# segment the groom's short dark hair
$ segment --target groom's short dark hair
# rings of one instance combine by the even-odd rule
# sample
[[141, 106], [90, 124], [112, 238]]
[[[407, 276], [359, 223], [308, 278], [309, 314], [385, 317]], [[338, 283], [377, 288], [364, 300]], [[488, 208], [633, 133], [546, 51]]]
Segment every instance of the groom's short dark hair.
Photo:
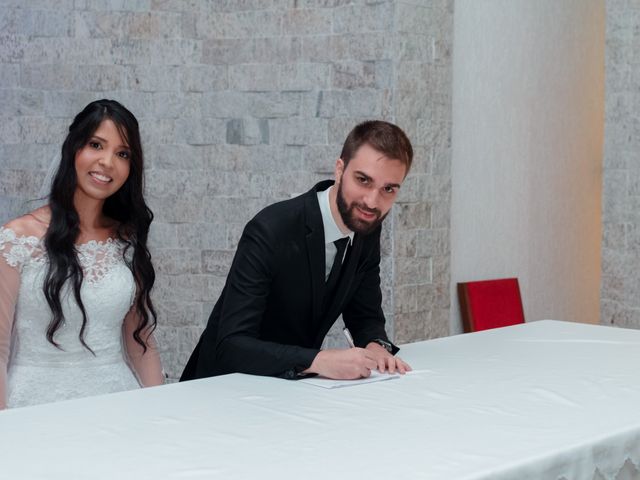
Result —
[[362, 145], [367, 144], [376, 150], [382, 153], [389, 158], [401, 161], [406, 167], [406, 172], [408, 173], [412, 164], [413, 154], [413, 150], [410, 142], [404, 131], [397, 126], [386, 121], [374, 120], [359, 123], [348, 135], [343, 146], [340, 158], [344, 161], [345, 167]]

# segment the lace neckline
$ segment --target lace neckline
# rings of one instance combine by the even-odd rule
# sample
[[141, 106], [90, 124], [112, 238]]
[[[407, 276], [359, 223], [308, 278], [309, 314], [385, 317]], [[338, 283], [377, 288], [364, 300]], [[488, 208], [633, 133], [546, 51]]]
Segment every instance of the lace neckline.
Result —
[[[8, 227], [0, 226], [0, 235], [5, 232], [12, 236], [14, 240], [18, 240], [21, 242], [34, 246], [43, 245], [43, 237], [39, 237], [32, 235], [19, 235], [12, 229]], [[122, 240], [114, 237], [108, 237], [106, 240], [99, 240], [93, 239], [80, 243], [75, 243], [74, 246], [78, 249], [94, 249], [108, 246], [115, 243], [122, 243]]]
[[[96, 283], [105, 277], [114, 266], [130, 260], [132, 256], [132, 251], [125, 249], [126, 242], [121, 240], [110, 237], [104, 240], [89, 240], [83, 243], [74, 245], [79, 265], [82, 269], [86, 280], [90, 283]], [[14, 230], [4, 227], [0, 227], [0, 254], [9, 266], [16, 267], [21, 271], [26, 264], [32, 265], [36, 268], [40, 268], [48, 260], [43, 239], [36, 236], [17, 235]], [[122, 258], [125, 251], [126, 258]]]

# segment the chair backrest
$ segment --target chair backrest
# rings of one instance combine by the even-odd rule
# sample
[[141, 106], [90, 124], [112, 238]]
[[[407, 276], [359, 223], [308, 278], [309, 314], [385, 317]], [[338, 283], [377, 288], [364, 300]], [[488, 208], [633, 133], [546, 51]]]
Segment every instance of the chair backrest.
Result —
[[517, 278], [500, 279], [457, 283], [460, 308], [465, 332], [472, 332], [524, 323], [524, 314], [519, 286]]

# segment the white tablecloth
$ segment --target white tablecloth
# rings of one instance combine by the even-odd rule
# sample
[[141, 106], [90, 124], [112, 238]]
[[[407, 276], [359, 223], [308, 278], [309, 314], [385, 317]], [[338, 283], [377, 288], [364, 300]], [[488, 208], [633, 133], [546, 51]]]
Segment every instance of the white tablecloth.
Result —
[[354, 479], [365, 478], [400, 479], [570, 479], [614, 478], [620, 471], [633, 474], [640, 459], [640, 331], [544, 320], [519, 326], [405, 345], [400, 353], [418, 372], [396, 380], [331, 390], [291, 381], [238, 374], [160, 387], [0, 412], [0, 478], [15, 479], [209, 479]]

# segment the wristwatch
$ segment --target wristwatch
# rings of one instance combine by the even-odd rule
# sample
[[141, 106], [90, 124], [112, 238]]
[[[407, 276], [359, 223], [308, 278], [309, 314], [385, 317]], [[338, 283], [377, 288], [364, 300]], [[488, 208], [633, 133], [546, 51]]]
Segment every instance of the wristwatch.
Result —
[[390, 353], [393, 353], [393, 349], [392, 344], [388, 342], [381, 339], [374, 339], [370, 341], [378, 344], [381, 346]]

